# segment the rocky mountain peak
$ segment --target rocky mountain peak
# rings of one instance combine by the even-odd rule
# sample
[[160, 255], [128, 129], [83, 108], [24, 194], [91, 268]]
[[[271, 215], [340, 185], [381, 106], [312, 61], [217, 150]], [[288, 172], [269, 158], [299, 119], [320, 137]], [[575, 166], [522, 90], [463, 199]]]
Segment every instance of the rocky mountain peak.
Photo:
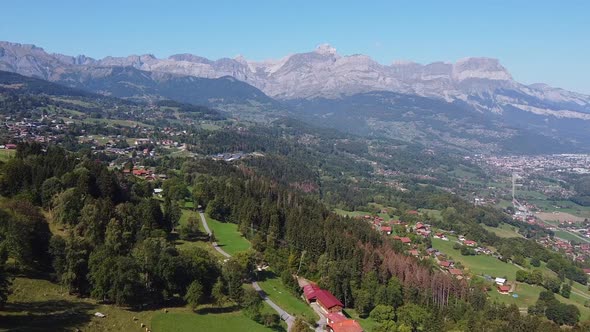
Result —
[[337, 55], [337, 50], [329, 44], [325, 43], [326, 44], [321, 44], [316, 47], [315, 52], [315, 53], [323, 55]]

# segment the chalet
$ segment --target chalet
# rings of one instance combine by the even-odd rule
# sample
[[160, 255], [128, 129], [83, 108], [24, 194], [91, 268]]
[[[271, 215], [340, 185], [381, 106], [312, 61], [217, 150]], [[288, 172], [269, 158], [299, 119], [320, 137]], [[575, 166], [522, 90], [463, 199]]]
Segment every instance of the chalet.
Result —
[[323, 310], [328, 313], [336, 313], [341, 311], [344, 306], [333, 294], [326, 290], [320, 289], [315, 292], [316, 301]]
[[386, 233], [388, 235], [390, 235], [392, 231], [392, 227], [390, 226], [381, 226], [380, 229], [381, 227], [381, 232]]
[[15, 144], [6, 144], [5, 147], [5, 149], [16, 149], [17, 147], [17, 145]]
[[510, 293], [511, 289], [512, 288], [508, 285], [501, 285], [497, 286], [497, 289], [500, 294], [505, 294], [505, 295]]
[[441, 261], [437, 264], [440, 264], [438, 265], [444, 268], [451, 268], [455, 265], [452, 262], [448, 261]]
[[415, 230], [423, 229], [426, 228], [425, 225], [420, 222], [418, 222], [415, 227]]
[[409, 244], [411, 243], [411, 239], [408, 237], [401, 237], [399, 240], [404, 244]]
[[413, 256], [416, 257], [420, 256], [419, 255], [419, 251], [416, 249], [411, 249], [413, 250], [409, 250], [408, 253]]
[[585, 274], [590, 275], [590, 269], [586, 268], [584, 268], [583, 271]]
[[364, 331], [360, 325], [356, 320], [350, 319], [345, 319], [345, 320], [329, 324], [328, 325], [328, 331], [333, 332], [362, 332]]
[[445, 234], [439, 232], [437, 233], [432, 237], [439, 239], [448, 241], [448, 239]]
[[470, 240], [466, 240], [462, 243], [464, 243], [464, 245], [471, 247], [473, 247], [477, 245], [477, 242]]

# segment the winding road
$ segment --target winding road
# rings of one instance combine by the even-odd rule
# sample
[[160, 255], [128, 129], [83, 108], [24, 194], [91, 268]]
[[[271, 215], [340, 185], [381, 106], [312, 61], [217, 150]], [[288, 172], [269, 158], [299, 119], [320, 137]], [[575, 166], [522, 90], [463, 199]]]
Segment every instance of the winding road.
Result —
[[[259, 294], [264, 301], [277, 312], [281, 319], [286, 322], [287, 326], [287, 330], [290, 331], [295, 319], [295, 318], [271, 300], [261, 288], [255, 280], [252, 285]], [[199, 211], [200, 218], [202, 222], [204, 228], [208, 235], [212, 234], [204, 214], [202, 211]], [[218, 244], [217, 242], [212, 242], [212, 245], [215, 250], [225, 257], [229, 258], [231, 255], [223, 250]]]

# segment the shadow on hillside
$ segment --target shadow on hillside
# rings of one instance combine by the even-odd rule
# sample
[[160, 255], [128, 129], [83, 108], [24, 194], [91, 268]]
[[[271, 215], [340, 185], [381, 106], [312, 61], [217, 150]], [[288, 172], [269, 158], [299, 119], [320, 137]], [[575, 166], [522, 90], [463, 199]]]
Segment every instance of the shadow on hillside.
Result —
[[74, 302], [63, 300], [49, 300], [51, 301], [33, 302], [12, 302], [6, 304], [0, 316], [0, 328], [4, 328], [10, 331], [46, 331], [50, 329], [55, 331], [71, 329], [85, 325], [94, 317], [88, 312], [96, 308], [94, 304], [79, 302]]
[[234, 306], [222, 307], [211, 307], [201, 308], [196, 310], [195, 313], [200, 314], [216, 314], [227, 313], [237, 311], [240, 309], [238, 305], [232, 305]]
[[256, 274], [256, 280], [259, 281], [265, 281], [269, 279], [274, 279], [279, 277], [274, 273], [274, 272], [266, 270], [262, 270], [264, 271], [257, 271]]

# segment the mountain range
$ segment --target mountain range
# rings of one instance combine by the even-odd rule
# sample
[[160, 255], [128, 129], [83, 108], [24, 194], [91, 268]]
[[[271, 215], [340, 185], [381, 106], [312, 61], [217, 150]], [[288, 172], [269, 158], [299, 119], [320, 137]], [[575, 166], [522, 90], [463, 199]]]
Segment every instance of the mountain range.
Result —
[[489, 58], [465, 58], [453, 63], [437, 62], [425, 65], [406, 61], [383, 65], [364, 55], [341, 56], [331, 45], [321, 45], [311, 52], [288, 55], [278, 60], [249, 61], [242, 57], [213, 60], [190, 54], [179, 54], [161, 59], [149, 54], [95, 59], [83, 55], [71, 56], [49, 53], [34, 45], [0, 42], [0, 69], [106, 95], [139, 100], [173, 99], [183, 102], [211, 105], [246, 104], [264, 109], [287, 109], [296, 117], [361, 134], [383, 134], [397, 138], [416, 139], [432, 143], [434, 135], [438, 143], [461, 147], [470, 144], [483, 151], [504, 150], [514, 144], [511, 140], [521, 137], [537, 137], [531, 141], [549, 141], [561, 151], [590, 150], [590, 96], [540, 84], [527, 85], [517, 82], [498, 60]]

